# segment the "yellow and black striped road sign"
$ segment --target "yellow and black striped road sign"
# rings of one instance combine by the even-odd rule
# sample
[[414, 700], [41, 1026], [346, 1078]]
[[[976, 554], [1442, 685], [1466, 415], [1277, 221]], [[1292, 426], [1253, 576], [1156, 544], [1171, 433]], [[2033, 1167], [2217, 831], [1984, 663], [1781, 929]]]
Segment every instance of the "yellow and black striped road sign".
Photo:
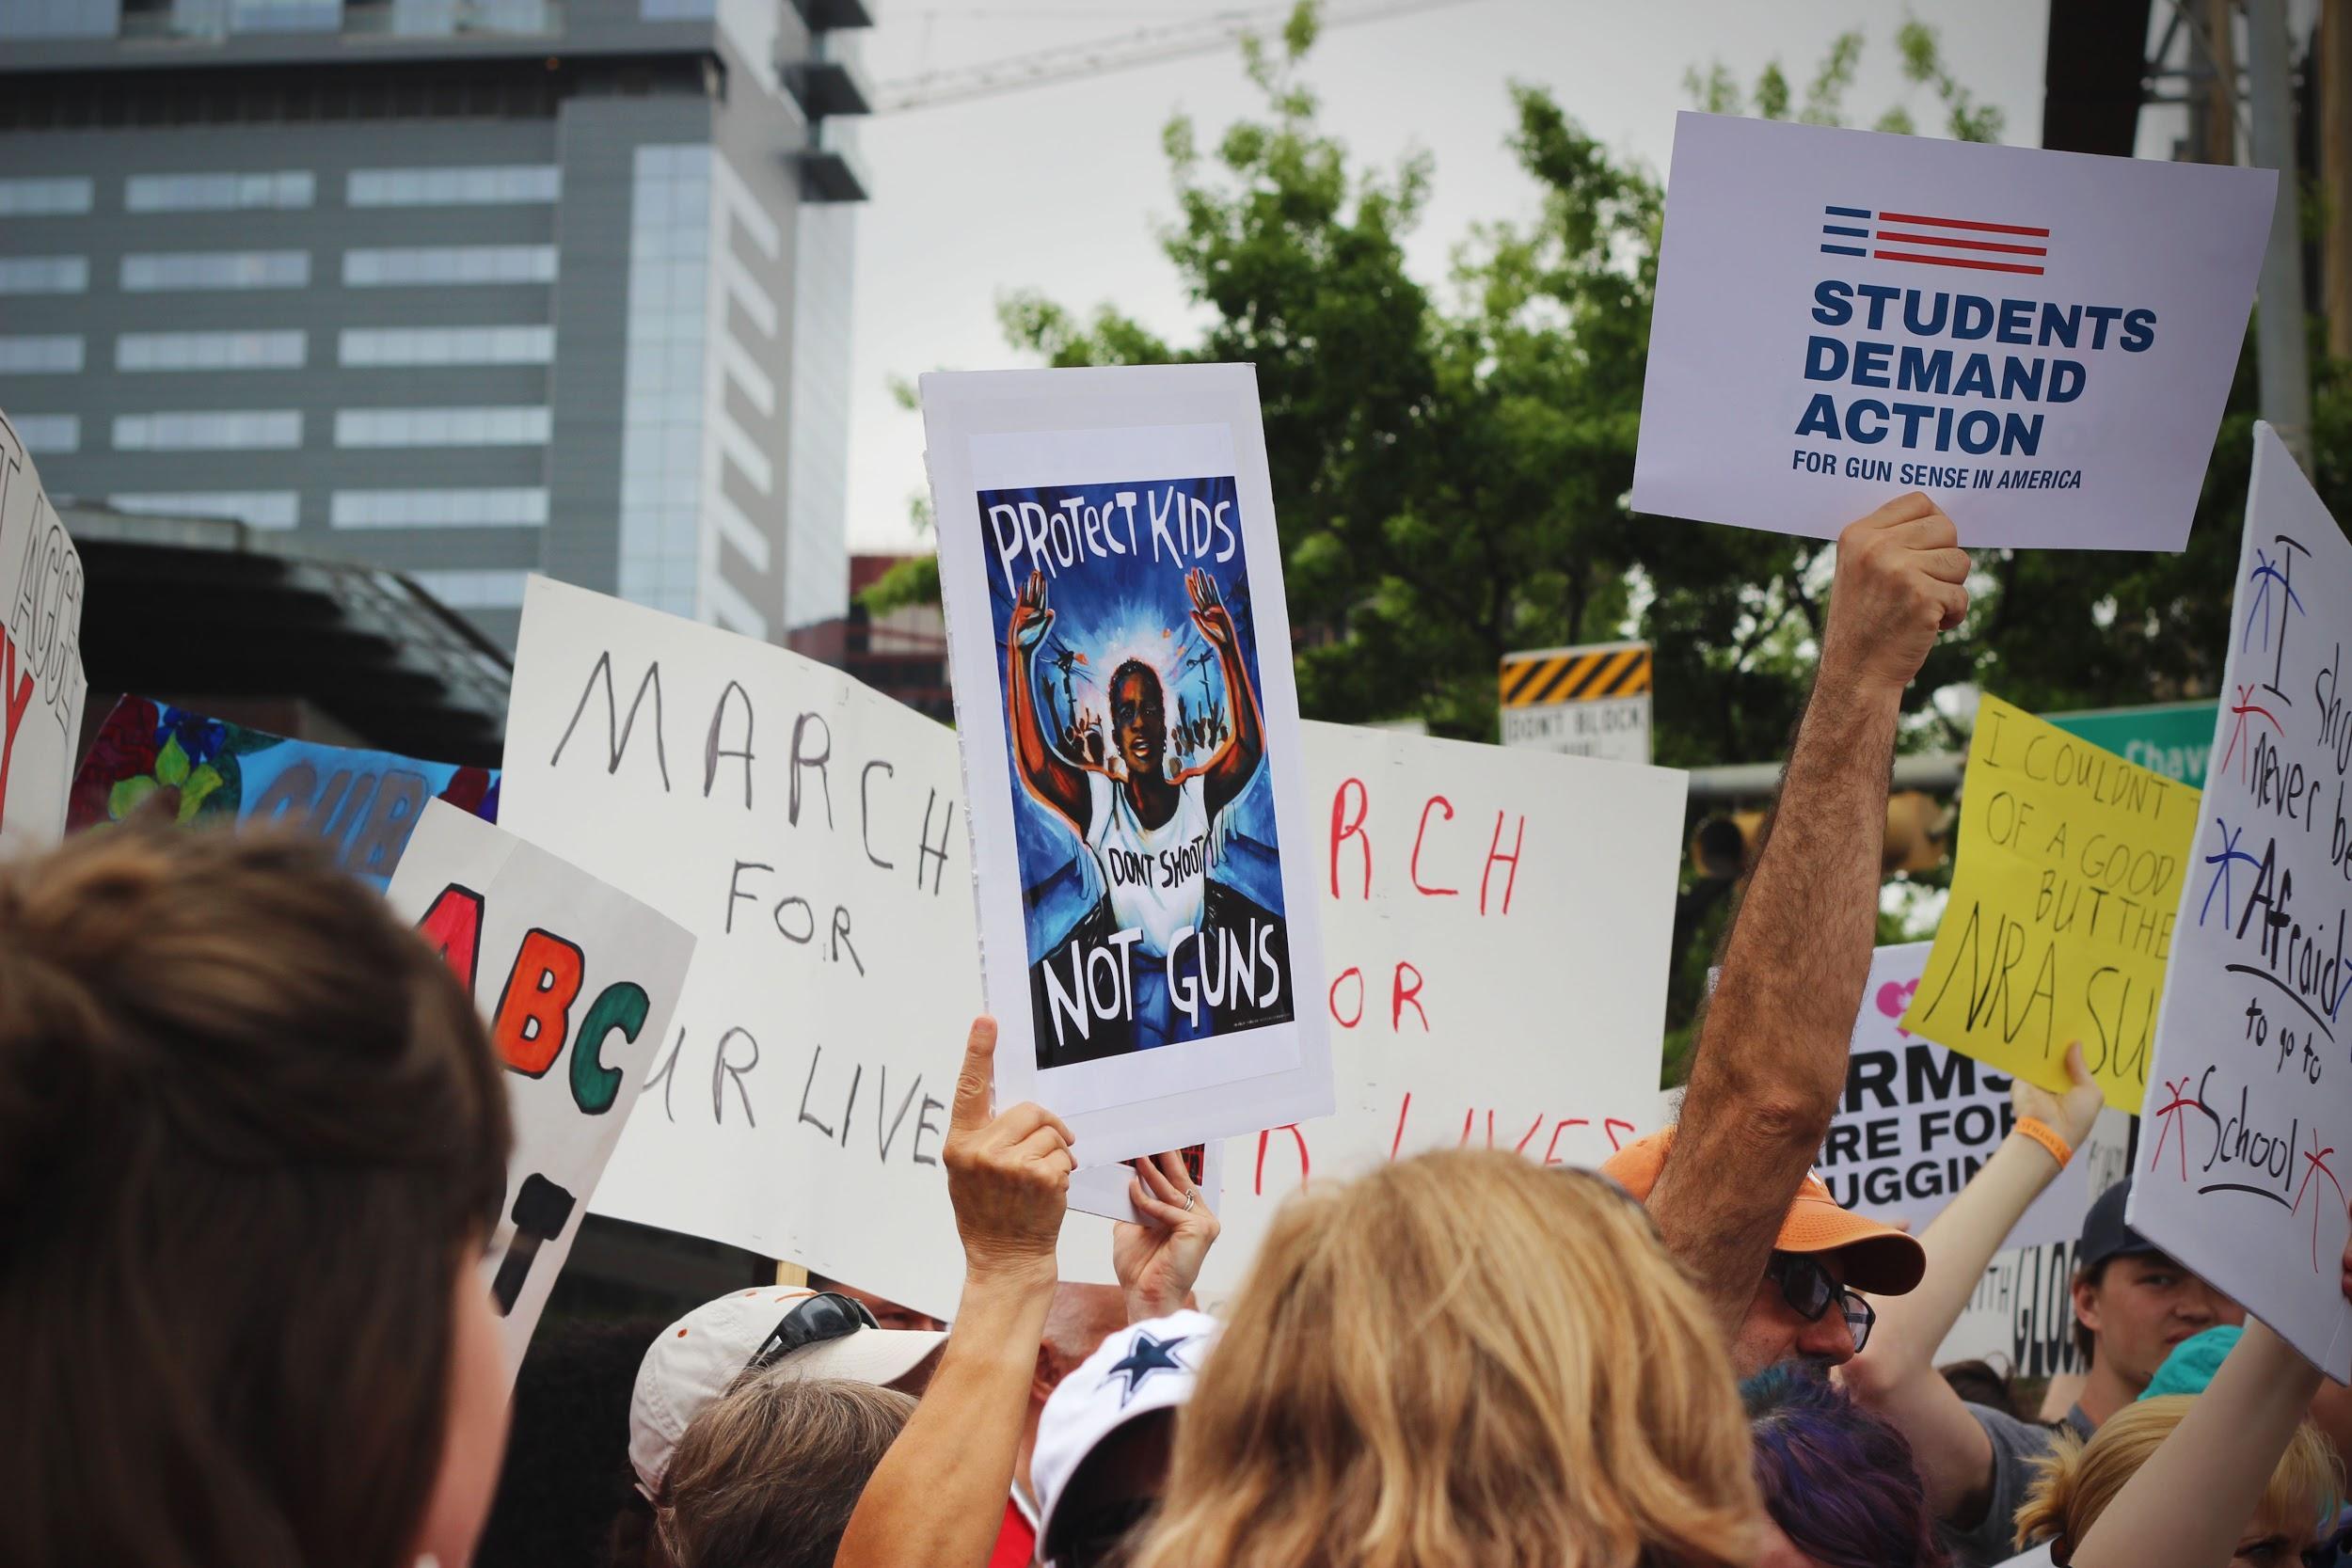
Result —
[[1633, 696], [1652, 690], [1652, 656], [1646, 643], [1628, 642], [1592, 646], [1516, 653], [1504, 656], [1501, 662], [1501, 701], [1504, 707], [1532, 707]]

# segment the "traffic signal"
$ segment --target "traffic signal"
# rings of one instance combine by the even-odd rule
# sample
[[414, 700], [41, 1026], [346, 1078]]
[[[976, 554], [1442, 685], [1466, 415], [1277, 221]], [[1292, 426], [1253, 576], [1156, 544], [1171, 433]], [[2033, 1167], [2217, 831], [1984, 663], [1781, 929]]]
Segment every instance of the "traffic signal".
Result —
[[[1889, 796], [1882, 854], [1882, 872], [1919, 873], [1936, 869], [1947, 858], [1952, 815], [1950, 809], [1924, 791], [1902, 791]], [[1746, 810], [1708, 817], [1701, 821], [1690, 844], [1692, 870], [1702, 879], [1730, 880], [1741, 878], [1754, 866], [1769, 814], [1761, 810]]]

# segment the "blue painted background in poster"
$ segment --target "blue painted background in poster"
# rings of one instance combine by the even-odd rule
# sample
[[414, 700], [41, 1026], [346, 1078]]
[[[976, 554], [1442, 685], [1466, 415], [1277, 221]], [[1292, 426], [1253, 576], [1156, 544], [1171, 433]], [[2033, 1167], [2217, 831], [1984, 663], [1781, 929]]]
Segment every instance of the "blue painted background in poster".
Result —
[[[983, 490], [978, 497], [983, 528], [1029, 525], [1021, 548], [1009, 553], [1001, 531], [988, 540], [992, 617], [1000, 682], [1009, 679], [1008, 637], [1015, 604], [1031, 569], [1041, 572], [1053, 623], [1034, 655], [1036, 708], [1055, 750], [1076, 766], [1103, 770], [1087, 751], [1089, 723], [1113, 746], [1109, 683], [1116, 670], [1134, 659], [1155, 674], [1165, 698], [1168, 759], [1184, 769], [1204, 767], [1231, 736], [1232, 706], [1216, 650], [1194, 619], [1185, 574], [1206, 572], [1235, 626], [1239, 654], [1253, 689], [1260, 687], [1260, 658], [1233, 479], [1215, 478]], [[1043, 959], [1105, 896], [1102, 868], [1069, 820], [1024, 785], [1015, 743], [1008, 750], [1030, 962]], [[1270, 772], [1263, 764], [1219, 816], [1223, 849], [1206, 873], [1279, 917], [1284, 910]], [[1083, 524], [1089, 510], [1102, 519], [1097, 529]], [[1047, 547], [1030, 548], [1041, 528]]]

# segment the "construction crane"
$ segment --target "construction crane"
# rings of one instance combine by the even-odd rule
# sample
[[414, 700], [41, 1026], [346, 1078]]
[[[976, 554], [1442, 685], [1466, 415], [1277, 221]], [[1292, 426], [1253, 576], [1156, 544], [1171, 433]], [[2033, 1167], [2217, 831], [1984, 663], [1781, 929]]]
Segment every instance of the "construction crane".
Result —
[[[1284, 4], [1224, 10], [1110, 38], [1063, 45], [973, 65], [929, 71], [881, 86], [874, 93], [875, 113], [894, 113], [965, 102], [1219, 51], [1234, 45], [1246, 34], [1279, 28], [1294, 8]], [[1320, 24], [1326, 29], [1355, 25], [1470, 3], [1466, 0], [1343, 0], [1326, 7]]]

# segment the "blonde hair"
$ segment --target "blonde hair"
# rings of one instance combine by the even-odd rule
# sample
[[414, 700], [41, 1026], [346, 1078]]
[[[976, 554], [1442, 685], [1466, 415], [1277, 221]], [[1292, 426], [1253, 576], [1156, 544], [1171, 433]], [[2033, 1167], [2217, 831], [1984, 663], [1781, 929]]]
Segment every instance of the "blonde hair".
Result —
[[[2051, 1453], [2035, 1461], [2036, 1478], [2016, 1517], [2016, 1542], [2021, 1548], [2046, 1539], [2055, 1542], [2057, 1560], [2064, 1561], [2134, 1475], [2186, 1416], [2195, 1396], [2178, 1395], [2141, 1400], [2112, 1416], [2087, 1445], [2072, 1432], [2062, 1430]], [[2319, 1522], [2335, 1518], [2344, 1492], [2344, 1471], [2329, 1444], [2306, 1421], [2295, 1433], [2272, 1475], [2255, 1517], [2284, 1522], [2301, 1515]]]
[[863, 1489], [916, 1405], [912, 1395], [846, 1380], [805, 1379], [780, 1366], [740, 1381], [690, 1423], [665, 1474], [654, 1521], [658, 1544], [675, 1568], [829, 1568]]
[[1138, 1568], [1616, 1568], [1636, 1563], [1709, 1565], [1750, 1561], [1763, 1511], [1751, 1471], [1747, 1428], [1721, 1331], [1635, 1203], [1603, 1180], [1495, 1151], [1443, 1151], [1389, 1165], [1348, 1184], [1303, 1193], [1279, 1212], [1179, 1424], [1163, 1511], [1135, 1560]]

